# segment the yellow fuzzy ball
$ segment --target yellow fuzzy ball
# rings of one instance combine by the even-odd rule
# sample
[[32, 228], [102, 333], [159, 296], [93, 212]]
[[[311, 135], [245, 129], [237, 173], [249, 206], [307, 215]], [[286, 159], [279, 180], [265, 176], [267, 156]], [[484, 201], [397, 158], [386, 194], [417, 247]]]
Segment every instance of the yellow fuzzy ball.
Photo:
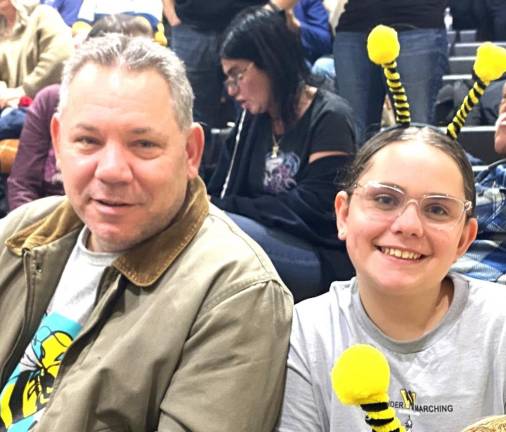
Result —
[[400, 50], [400, 45], [398, 40], [397, 33], [393, 28], [382, 25], [377, 25], [370, 33], [367, 40], [367, 48], [369, 57], [372, 62], [379, 65], [382, 65], [390, 63], [398, 57]]
[[390, 370], [387, 360], [381, 352], [372, 346], [364, 344], [358, 344], [352, 346], [343, 352], [341, 356], [334, 366], [331, 372], [331, 378], [332, 386], [337, 396], [342, 403], [348, 405], [359, 405], [368, 403], [383, 402], [388, 401], [388, 391], [390, 376]]
[[485, 42], [478, 48], [474, 68], [476, 75], [486, 84], [501, 77], [506, 71], [506, 49], [498, 46], [490, 42]]

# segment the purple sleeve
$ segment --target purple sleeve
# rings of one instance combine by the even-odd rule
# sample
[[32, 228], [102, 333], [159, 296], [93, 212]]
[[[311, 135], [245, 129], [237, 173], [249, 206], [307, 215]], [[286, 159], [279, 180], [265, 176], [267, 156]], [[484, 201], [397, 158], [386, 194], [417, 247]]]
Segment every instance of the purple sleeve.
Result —
[[43, 89], [38, 93], [28, 111], [21, 134], [18, 151], [8, 181], [8, 201], [10, 210], [41, 197], [46, 196], [44, 189], [44, 171], [47, 157], [52, 145], [50, 133], [50, 123], [52, 116], [56, 110], [59, 99], [59, 85], [52, 85]]

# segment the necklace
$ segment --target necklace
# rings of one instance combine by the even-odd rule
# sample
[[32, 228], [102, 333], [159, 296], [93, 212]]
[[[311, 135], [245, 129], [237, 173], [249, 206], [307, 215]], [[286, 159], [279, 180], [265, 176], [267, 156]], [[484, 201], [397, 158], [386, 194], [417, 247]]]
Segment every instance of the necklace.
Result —
[[278, 155], [280, 147], [279, 144], [282, 139], [282, 136], [281, 136], [277, 139], [273, 131], [272, 134], [272, 141], [271, 158], [276, 158]]

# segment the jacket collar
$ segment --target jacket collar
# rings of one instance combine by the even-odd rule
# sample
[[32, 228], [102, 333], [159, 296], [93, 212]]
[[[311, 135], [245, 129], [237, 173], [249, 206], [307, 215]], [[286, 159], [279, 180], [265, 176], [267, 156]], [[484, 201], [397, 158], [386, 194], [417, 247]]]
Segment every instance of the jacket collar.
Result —
[[[153, 284], [170, 266], [186, 247], [198, 232], [208, 214], [209, 206], [205, 186], [199, 177], [189, 182], [186, 198], [183, 205], [169, 226], [159, 233], [133, 247], [114, 261], [113, 266], [137, 286], [146, 287]], [[69, 201], [66, 200], [61, 204], [48, 216], [11, 236], [6, 242], [7, 247], [20, 257], [25, 250], [31, 250], [39, 246], [47, 245], [63, 237], [71, 232], [83, 228], [83, 223], [72, 208]]]

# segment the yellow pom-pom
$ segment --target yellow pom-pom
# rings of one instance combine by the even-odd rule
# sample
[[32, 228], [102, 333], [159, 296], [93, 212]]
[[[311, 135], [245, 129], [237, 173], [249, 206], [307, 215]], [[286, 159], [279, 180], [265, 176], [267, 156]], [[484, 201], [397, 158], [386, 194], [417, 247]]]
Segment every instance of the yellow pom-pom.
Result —
[[334, 366], [331, 372], [331, 378], [332, 386], [338, 398], [343, 404], [352, 405], [359, 405], [363, 404], [388, 401], [388, 392], [390, 373], [388, 362], [382, 353], [372, 346], [363, 344], [357, 344], [345, 350]]
[[474, 68], [476, 75], [486, 84], [501, 77], [506, 71], [506, 49], [489, 42], [485, 42], [478, 48]]
[[378, 25], [369, 34], [367, 42], [367, 48], [369, 57], [372, 62], [379, 65], [382, 65], [390, 63], [398, 57], [400, 50], [400, 45], [397, 37], [397, 33], [393, 28], [382, 25]]

